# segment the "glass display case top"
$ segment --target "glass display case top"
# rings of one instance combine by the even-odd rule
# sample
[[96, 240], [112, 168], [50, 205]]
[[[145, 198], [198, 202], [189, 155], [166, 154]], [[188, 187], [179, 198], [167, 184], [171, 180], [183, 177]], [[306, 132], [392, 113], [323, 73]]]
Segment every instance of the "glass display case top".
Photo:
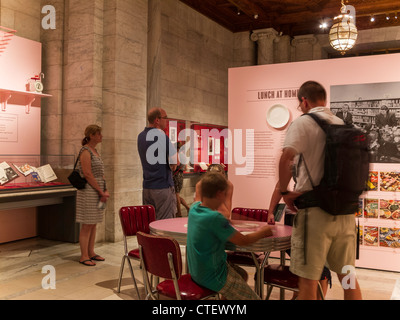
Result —
[[0, 155], [0, 192], [3, 192], [13, 190], [56, 187], [62, 187], [71, 186], [67, 178], [74, 166], [75, 156], [67, 155]]

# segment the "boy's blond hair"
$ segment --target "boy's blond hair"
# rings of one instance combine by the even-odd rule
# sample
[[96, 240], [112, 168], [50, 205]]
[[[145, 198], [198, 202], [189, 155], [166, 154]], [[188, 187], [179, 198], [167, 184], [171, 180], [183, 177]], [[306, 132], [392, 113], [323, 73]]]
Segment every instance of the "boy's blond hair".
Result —
[[215, 198], [216, 195], [218, 191], [226, 191], [228, 187], [228, 183], [226, 178], [218, 172], [209, 172], [204, 175], [204, 176], [201, 181], [201, 192], [202, 196], [209, 198]]

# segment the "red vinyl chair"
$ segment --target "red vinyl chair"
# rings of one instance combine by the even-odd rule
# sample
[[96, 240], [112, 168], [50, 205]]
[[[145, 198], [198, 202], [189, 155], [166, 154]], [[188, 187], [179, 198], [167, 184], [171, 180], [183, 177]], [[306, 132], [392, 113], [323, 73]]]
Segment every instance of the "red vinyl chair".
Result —
[[[298, 276], [290, 272], [289, 266], [284, 266], [277, 264], [273, 264], [265, 267], [264, 270], [264, 282], [267, 286], [267, 293], [266, 300], [269, 300], [271, 294], [274, 287], [295, 292], [299, 292], [298, 285]], [[322, 288], [318, 281], [318, 292], [322, 300], [325, 300]]]
[[149, 205], [143, 206], [127, 206], [120, 209], [119, 213], [122, 229], [124, 236], [124, 255], [122, 259], [119, 278], [118, 283], [118, 287], [117, 292], [120, 293], [120, 291], [123, 273], [124, 272], [125, 260], [127, 260], [129, 266], [132, 279], [133, 279], [137, 294], [140, 300], [140, 296], [136, 281], [133, 270], [132, 265], [130, 259], [140, 261], [140, 254], [138, 249], [129, 250], [127, 241], [128, 237], [134, 236], [140, 231], [146, 233], [150, 233], [149, 224], [155, 220], [155, 210], [153, 206]]
[[[197, 285], [192, 279], [189, 273], [182, 275], [182, 259], [180, 247], [177, 241], [173, 238], [150, 235], [139, 231], [137, 234], [142, 264], [142, 269], [144, 281], [146, 282], [147, 294], [146, 300], [150, 299], [158, 300], [160, 295], [164, 296], [171, 299], [182, 300], [202, 300], [214, 297], [218, 299], [218, 293]], [[156, 277], [165, 279], [154, 288], [149, 280], [149, 273]]]
[[[266, 260], [268, 257], [265, 253], [261, 252], [252, 254], [249, 252], [233, 252], [229, 251], [227, 254], [227, 259], [228, 261], [238, 265], [254, 267], [256, 268], [256, 278], [255, 291], [259, 294], [261, 283], [261, 270], [260, 266], [264, 265]], [[268, 210], [262, 209], [238, 208], [233, 208], [232, 213], [231, 220], [239, 220], [258, 221], [267, 222], [268, 214]]]
[[267, 222], [268, 216], [268, 210], [264, 209], [259, 209], [241, 208], [237, 207], [239, 208], [234, 208], [232, 211], [232, 220], [247, 220], [256, 221]]

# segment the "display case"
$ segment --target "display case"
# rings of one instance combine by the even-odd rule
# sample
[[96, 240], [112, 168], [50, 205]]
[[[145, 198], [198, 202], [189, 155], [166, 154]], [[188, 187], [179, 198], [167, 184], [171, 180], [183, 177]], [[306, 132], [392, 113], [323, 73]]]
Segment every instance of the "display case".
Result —
[[169, 137], [172, 144], [176, 145], [179, 139], [179, 135], [180, 135], [182, 131], [186, 129], [186, 122], [185, 120], [173, 119], [168, 119], [166, 128], [164, 130], [168, 137]]
[[[190, 136], [187, 130], [192, 122], [188, 121], [179, 119], [174, 119], [170, 118], [172, 119], [168, 119], [166, 128], [164, 130], [166, 134], [170, 139], [171, 143], [176, 147], [178, 151], [180, 147], [186, 144], [190, 140]], [[184, 170], [184, 176], [187, 176], [194, 172], [194, 169], [190, 161], [186, 166]], [[187, 152], [186, 156], [190, 158], [190, 153], [192, 149]]]
[[[228, 170], [228, 142], [227, 127], [223, 126], [208, 124], [193, 124], [191, 127], [192, 131], [191, 142], [192, 140], [191, 149], [193, 150], [194, 158], [193, 162], [194, 172], [206, 172], [209, 164], [220, 164], [224, 166], [226, 173]], [[197, 140], [197, 146], [194, 144], [196, 138]]]
[[[202, 173], [206, 172], [209, 165], [212, 164], [222, 164], [227, 172], [228, 170], [228, 134], [226, 126], [222, 126], [210, 124], [201, 124], [199, 123], [176, 119], [168, 119], [167, 125], [164, 130], [170, 139], [171, 143], [175, 145], [178, 149], [179, 144], [186, 145], [188, 151], [186, 155], [190, 159], [185, 171], [184, 174]], [[189, 128], [191, 130], [185, 130]]]
[[78, 243], [79, 231], [79, 226], [75, 222], [76, 190], [68, 181], [67, 177], [71, 172], [74, 166], [75, 156], [44, 155], [0, 155], [0, 212], [13, 212], [13, 210], [28, 208], [37, 208], [37, 235], [46, 239]]
[[[64, 156], [56, 155], [0, 155], [0, 194], [11, 190], [28, 189], [32, 190], [53, 187], [69, 187], [71, 186], [67, 178], [73, 169], [75, 156], [73, 155]], [[2, 169], [6, 171], [6, 176], [5, 178]]]

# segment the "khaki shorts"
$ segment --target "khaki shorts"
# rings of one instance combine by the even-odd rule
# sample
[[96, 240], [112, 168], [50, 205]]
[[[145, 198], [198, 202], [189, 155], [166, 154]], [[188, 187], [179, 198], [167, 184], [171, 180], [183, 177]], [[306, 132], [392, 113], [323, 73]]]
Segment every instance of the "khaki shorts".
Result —
[[346, 215], [334, 216], [329, 214], [317, 207], [299, 210], [294, 219], [292, 239], [290, 271], [300, 277], [312, 280], [319, 280], [325, 264], [331, 270], [341, 275], [343, 267], [348, 265], [355, 266], [356, 250], [356, 243], [357, 239], [355, 217], [354, 215]]

